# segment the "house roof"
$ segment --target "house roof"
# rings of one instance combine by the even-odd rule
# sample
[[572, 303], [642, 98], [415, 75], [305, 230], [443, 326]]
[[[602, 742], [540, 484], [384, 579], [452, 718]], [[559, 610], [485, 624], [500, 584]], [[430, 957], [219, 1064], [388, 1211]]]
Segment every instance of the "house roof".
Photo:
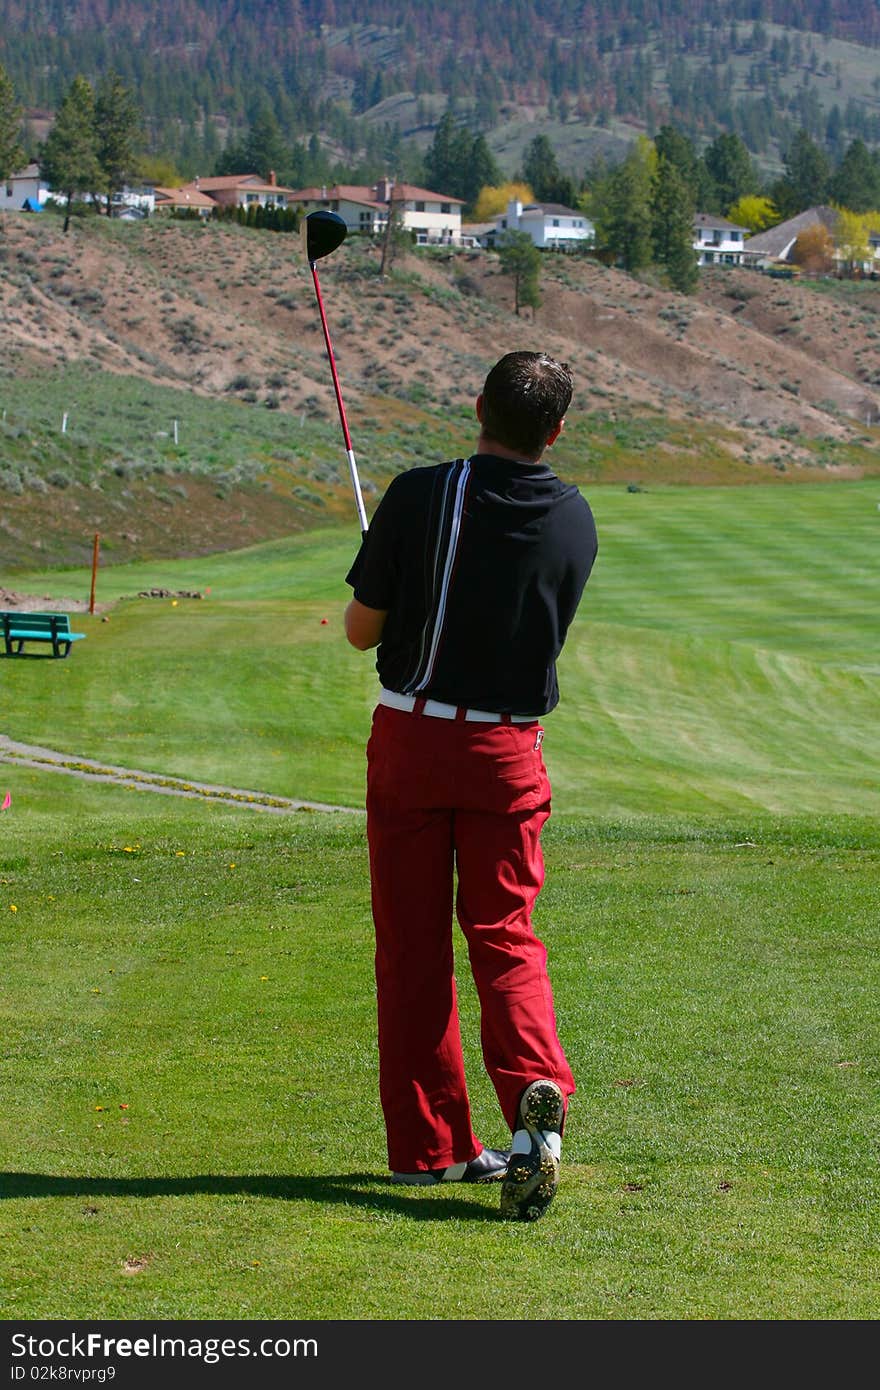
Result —
[[698, 212], [694, 214], [693, 223], [694, 228], [707, 228], [719, 230], [735, 230], [748, 232], [748, 228], [733, 222], [719, 215], [707, 213]]
[[296, 201], [346, 201], [370, 207], [382, 212], [387, 212], [387, 205], [376, 200], [374, 196], [375, 190], [363, 186], [337, 185], [332, 186], [310, 187], [292, 191], [291, 198]]
[[39, 164], [35, 162], [31, 162], [22, 169], [13, 173], [8, 177], [10, 182], [21, 179], [31, 180], [40, 178], [40, 168]]
[[193, 185], [187, 185], [176, 188], [171, 188], [156, 186], [155, 191], [156, 204], [160, 206], [167, 205], [211, 209], [217, 207], [216, 202]]
[[746, 239], [743, 249], [770, 257], [778, 258], [786, 252], [801, 233], [819, 224], [833, 233], [836, 229], [838, 217], [833, 209], [822, 204], [809, 209], [767, 230]]
[[198, 188], [202, 192], [209, 193], [246, 188], [251, 191], [273, 191], [289, 193], [294, 191], [265, 180], [259, 174], [253, 173], [222, 176], [198, 177], [192, 181], [191, 186]]
[[561, 215], [579, 217], [585, 217], [583, 213], [561, 204], [547, 202], [549, 203], [531, 203], [523, 206], [522, 215], [535, 212], [545, 215]]
[[[409, 201], [413, 200], [420, 201], [438, 201], [463, 205], [465, 200], [459, 199], [450, 195], [427, 190], [418, 186], [404, 183], [394, 183], [392, 187], [392, 197], [394, 202], [402, 200]], [[375, 186], [369, 191], [375, 196], [376, 190]]]
[[[387, 212], [388, 202], [378, 198], [378, 185], [367, 186], [343, 185], [338, 184], [331, 186], [312, 187], [295, 190], [292, 196], [298, 201], [313, 201], [344, 200], [376, 208], [383, 212]], [[415, 185], [403, 183], [394, 183], [391, 188], [393, 202], [429, 201], [463, 205], [464, 200], [445, 194], [434, 192]]]

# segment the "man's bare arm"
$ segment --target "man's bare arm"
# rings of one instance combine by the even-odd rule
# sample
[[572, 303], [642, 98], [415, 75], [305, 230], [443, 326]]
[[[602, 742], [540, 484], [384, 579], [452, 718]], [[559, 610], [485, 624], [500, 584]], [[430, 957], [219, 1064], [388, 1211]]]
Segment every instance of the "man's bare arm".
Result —
[[388, 610], [379, 610], [368, 607], [354, 598], [349, 603], [345, 611], [344, 619], [346, 636], [350, 644], [360, 650], [367, 650], [377, 646], [381, 640]]

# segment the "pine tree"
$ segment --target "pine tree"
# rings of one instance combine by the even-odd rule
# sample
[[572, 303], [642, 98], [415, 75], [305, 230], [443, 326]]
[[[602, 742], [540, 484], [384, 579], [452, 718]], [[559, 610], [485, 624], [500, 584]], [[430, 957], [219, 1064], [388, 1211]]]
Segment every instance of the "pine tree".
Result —
[[106, 210], [109, 217], [113, 193], [121, 189], [133, 170], [141, 137], [141, 117], [136, 102], [117, 74], [110, 74], [99, 86], [95, 101], [95, 124], [98, 158], [105, 176]]
[[88, 192], [93, 194], [103, 185], [103, 173], [98, 155], [98, 144], [95, 126], [95, 105], [93, 89], [84, 77], [78, 76], [74, 80], [57, 111], [54, 123], [40, 149], [41, 169], [51, 188], [67, 197], [63, 232], [68, 231], [74, 194]]
[[653, 251], [656, 262], [664, 268], [671, 287], [682, 293], [691, 293], [696, 287], [698, 279], [697, 260], [693, 244], [694, 234], [693, 227], [694, 207], [693, 196], [679, 169], [662, 155], [658, 160], [651, 203]]
[[785, 154], [783, 178], [774, 185], [773, 198], [785, 216], [789, 216], [826, 202], [831, 171], [830, 161], [826, 153], [804, 130], [800, 129], [794, 135]]
[[741, 138], [735, 134], [721, 134], [703, 152], [703, 163], [711, 178], [715, 193], [716, 207], [707, 210], [726, 213], [729, 207], [745, 194], [754, 193], [758, 188], [758, 178], [747, 148]]
[[20, 141], [22, 114], [21, 108], [16, 103], [12, 84], [4, 69], [0, 65], [0, 180], [4, 180], [19, 169], [24, 161], [24, 153]]
[[612, 170], [593, 195], [593, 217], [596, 227], [597, 243], [613, 251], [623, 268], [629, 271], [637, 271], [650, 264], [652, 257], [652, 226], [651, 201], [655, 158], [652, 144], [649, 152], [638, 142], [621, 165]]
[[237, 172], [256, 172], [266, 181], [272, 172], [286, 167], [289, 162], [289, 155], [277, 117], [269, 104], [265, 102], [260, 108], [250, 126], [242, 148], [241, 155], [245, 168]]
[[518, 317], [522, 307], [531, 307], [533, 311], [541, 304], [540, 281], [540, 253], [528, 233], [521, 231], [507, 231], [499, 241], [498, 248], [502, 273], [514, 277], [514, 302], [515, 311]]
[[861, 139], [855, 139], [848, 147], [829, 184], [830, 195], [834, 202], [852, 212], [861, 213], [880, 206], [880, 168], [876, 159]]

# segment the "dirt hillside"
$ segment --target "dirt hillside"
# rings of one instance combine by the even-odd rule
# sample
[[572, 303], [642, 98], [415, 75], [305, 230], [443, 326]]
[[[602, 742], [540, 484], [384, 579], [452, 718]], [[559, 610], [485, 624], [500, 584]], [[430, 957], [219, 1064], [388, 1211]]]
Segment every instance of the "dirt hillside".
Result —
[[[752, 271], [719, 268], [702, 271], [698, 294], [686, 298], [586, 259], [553, 255], [543, 260], [541, 308], [514, 315], [512, 281], [501, 274], [497, 258], [482, 252], [406, 255], [384, 279], [378, 275], [379, 250], [353, 236], [319, 270], [352, 435], [365, 444], [364, 480], [370, 495], [383, 486], [382, 472], [370, 473], [389, 430], [412, 436], [400, 466], [417, 460], [420, 440], [428, 452], [472, 447], [471, 405], [487, 368], [501, 351], [539, 346], [571, 363], [577, 388], [559, 468], [580, 480], [627, 481], [638, 455], [640, 481], [749, 481], [861, 475], [878, 467], [880, 407], [880, 285], [859, 285], [857, 295], [773, 280]], [[4, 324], [0, 369], [5, 380], [50, 382], [59, 370], [80, 367], [175, 388], [337, 430], [336, 409], [312, 283], [297, 237], [216, 224], [75, 222], [67, 236], [55, 215], [4, 215], [0, 229], [0, 303]], [[316, 518], [273, 485], [232, 500], [196, 480], [187, 486], [188, 502], [159, 506], [141, 484], [103, 493], [104, 514], [112, 504], [119, 556], [228, 547], [286, 532]], [[66, 555], [63, 525], [30, 543], [28, 518], [39, 497], [4, 487], [0, 468], [0, 583], [4, 564], [51, 563]], [[65, 493], [81, 533], [104, 515], [81, 486]], [[647, 419], [674, 432], [646, 454], [644, 438], [631, 445], [622, 426]], [[345, 487], [327, 484], [325, 517], [341, 505]], [[701, 439], [699, 461], [688, 441]]]

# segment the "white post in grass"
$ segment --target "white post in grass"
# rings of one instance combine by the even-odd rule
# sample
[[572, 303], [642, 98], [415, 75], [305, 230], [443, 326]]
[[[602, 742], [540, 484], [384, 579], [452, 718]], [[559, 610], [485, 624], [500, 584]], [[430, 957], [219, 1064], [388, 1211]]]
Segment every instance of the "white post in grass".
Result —
[[68, 412], [65, 411], [63, 414], [62, 423], [62, 433], [66, 433], [67, 429], [68, 417]]
[[175, 446], [178, 444], [178, 423], [177, 419], [174, 419], [173, 424], [173, 438]]

